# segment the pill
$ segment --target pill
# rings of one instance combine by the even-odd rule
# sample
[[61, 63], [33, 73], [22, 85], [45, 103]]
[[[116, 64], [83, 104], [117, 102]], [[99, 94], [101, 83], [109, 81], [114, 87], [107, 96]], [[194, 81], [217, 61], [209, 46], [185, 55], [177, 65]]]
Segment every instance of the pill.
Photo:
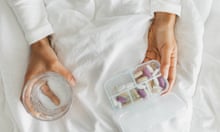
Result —
[[158, 79], [153, 79], [153, 86], [159, 86], [159, 82]]
[[159, 68], [157, 64], [155, 63], [151, 63], [151, 67], [155, 70], [155, 69]]
[[140, 96], [135, 89], [132, 89], [131, 91], [131, 95], [133, 99], [141, 98], [140, 97]]
[[154, 70], [154, 72], [152, 74], [152, 76], [155, 76], [159, 73], [160, 69], [158, 69]]
[[135, 79], [141, 76], [142, 74], [143, 76], [143, 72], [141, 71], [139, 71], [135, 73], [134, 76]]
[[150, 65], [147, 65], [146, 67], [152, 74], [154, 70], [153, 69]]
[[161, 77], [158, 77], [159, 85], [161, 87], [164, 89], [166, 88], [166, 84], [165, 80], [163, 76], [159, 76]]
[[154, 84], [153, 80], [152, 80], [148, 82], [148, 86], [149, 88], [153, 88]]
[[138, 94], [143, 98], [145, 98], [147, 95], [144, 89], [136, 89]]
[[123, 104], [127, 103], [127, 99], [125, 97], [121, 96], [117, 96], [116, 99], [117, 101]]
[[148, 69], [147, 67], [143, 69], [143, 73], [146, 77], [151, 78], [152, 77], [152, 73], [149, 69], [149, 67]]
[[161, 92], [161, 88], [159, 87], [155, 87], [151, 90], [153, 94], [154, 93], [160, 93]]
[[148, 78], [144, 76], [142, 77], [138, 79], [137, 78], [137, 83], [139, 83], [147, 81], [148, 79]]

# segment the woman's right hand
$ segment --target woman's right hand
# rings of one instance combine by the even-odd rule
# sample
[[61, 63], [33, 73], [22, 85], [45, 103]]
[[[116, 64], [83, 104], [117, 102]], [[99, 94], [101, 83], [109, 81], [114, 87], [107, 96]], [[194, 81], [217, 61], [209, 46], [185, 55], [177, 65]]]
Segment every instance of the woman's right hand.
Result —
[[[55, 72], [61, 75], [68, 80], [71, 85], [74, 86], [75, 84], [75, 79], [69, 70], [64, 67], [59, 61], [55, 53], [51, 47], [49, 43], [49, 42], [48, 38], [45, 38], [31, 45], [31, 50], [29, 62], [25, 77], [24, 82], [24, 87], [27, 82], [27, 81], [31, 79], [35, 76], [42, 74], [46, 72]], [[53, 93], [47, 86], [44, 86], [42, 90], [43, 90], [44, 94], [46, 94], [56, 105], [56, 103], [59, 104], [59, 100]], [[22, 100], [22, 97], [21, 99], [22, 103], [29, 104], [31, 103], [27, 100]]]

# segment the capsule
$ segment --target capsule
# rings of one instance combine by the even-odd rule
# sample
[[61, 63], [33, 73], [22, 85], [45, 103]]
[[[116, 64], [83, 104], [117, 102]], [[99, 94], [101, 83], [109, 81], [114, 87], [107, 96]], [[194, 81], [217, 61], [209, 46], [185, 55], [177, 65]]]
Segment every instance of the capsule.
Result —
[[164, 89], [166, 88], [166, 84], [165, 80], [163, 76], [159, 76], [161, 77], [158, 77], [159, 85], [161, 87]]
[[147, 95], [144, 89], [136, 89], [138, 94], [143, 98], [145, 98]]
[[147, 81], [148, 79], [148, 78], [144, 76], [142, 77], [138, 79], [137, 78], [137, 83], [141, 83]]
[[139, 71], [135, 73], [134, 76], [135, 79], [138, 78], [143, 75], [143, 71]]
[[116, 99], [117, 101], [123, 104], [127, 103], [127, 101], [126, 97], [121, 96], [117, 96]]
[[143, 73], [146, 77], [151, 78], [152, 76], [153, 69], [149, 66], [148, 65], [144, 68]]

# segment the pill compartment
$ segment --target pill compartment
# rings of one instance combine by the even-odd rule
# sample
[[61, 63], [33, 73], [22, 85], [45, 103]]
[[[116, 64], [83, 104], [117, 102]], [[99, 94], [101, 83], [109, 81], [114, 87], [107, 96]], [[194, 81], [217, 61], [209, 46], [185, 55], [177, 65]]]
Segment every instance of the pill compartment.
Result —
[[128, 72], [126, 72], [119, 74], [116, 76], [112, 78], [105, 83], [105, 89], [109, 99], [112, 105], [113, 109], [120, 109], [130, 105], [138, 101], [145, 99], [147, 99], [148, 93], [148, 91], [142, 88], [138, 88], [133, 79], [130, 71]]
[[152, 60], [150, 61], [149, 61], [145, 63], [139, 65], [132, 70], [132, 74], [134, 79], [137, 84], [144, 83], [148, 81], [153, 79], [155, 77], [160, 75], [160, 65], [158, 61]]
[[161, 75], [160, 68], [160, 64], [159, 62], [155, 60], [150, 60], [152, 61], [149, 61], [140, 65], [139, 65], [131, 71], [132, 75], [132, 77], [138, 88], [139, 85], [147, 87], [147, 89], [152, 96], [152, 94], [155, 95], [155, 94], [159, 95], [168, 88], [168, 81]]
[[113, 108], [116, 109], [120, 109], [124, 107], [134, 103], [138, 101], [145, 100], [151, 97], [152, 96], [160, 96], [168, 87], [168, 81], [161, 75], [160, 68], [160, 64], [157, 60], [152, 60], [145, 63], [141, 64], [136, 67], [131, 69], [112, 78], [105, 83], [105, 89], [106, 91]]

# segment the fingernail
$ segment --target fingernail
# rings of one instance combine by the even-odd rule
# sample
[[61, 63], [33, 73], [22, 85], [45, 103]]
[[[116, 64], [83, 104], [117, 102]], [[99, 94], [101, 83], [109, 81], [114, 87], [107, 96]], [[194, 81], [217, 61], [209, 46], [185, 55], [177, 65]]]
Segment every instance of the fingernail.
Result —
[[70, 83], [73, 87], [74, 86], [76, 85], [75, 80], [73, 77], [70, 81]]

